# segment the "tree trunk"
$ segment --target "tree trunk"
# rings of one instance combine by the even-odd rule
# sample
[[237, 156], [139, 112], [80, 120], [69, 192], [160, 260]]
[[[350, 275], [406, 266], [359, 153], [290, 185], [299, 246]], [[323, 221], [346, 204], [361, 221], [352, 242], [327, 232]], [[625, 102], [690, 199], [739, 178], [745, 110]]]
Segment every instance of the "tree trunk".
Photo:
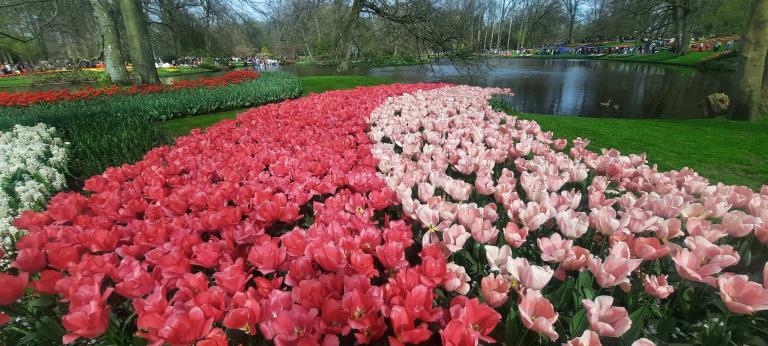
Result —
[[764, 71], [762, 85], [762, 94], [764, 103], [768, 103], [768, 51], [766, 54], [766, 63], [764, 67]]
[[300, 30], [305, 47], [309, 56], [310, 60], [314, 62], [315, 60], [311, 50], [308, 44], [308, 42], [306, 38], [306, 34], [302, 27]]
[[341, 34], [342, 39], [341, 39], [344, 52], [344, 57], [337, 68], [337, 71], [341, 72], [345, 72], [349, 70], [351, 63], [351, 58], [355, 49], [354, 40], [354, 35], [358, 28], [359, 15], [362, 9], [362, 0], [354, 0], [346, 21], [344, 28]]
[[506, 50], [509, 51], [510, 49], [510, 44], [512, 25], [512, 18], [510, 18], [507, 35]]
[[120, 7], [126, 31], [127, 41], [130, 48], [130, 54], [134, 72], [137, 76], [137, 84], [154, 84], [160, 82], [155, 65], [153, 52], [146, 18], [143, 12], [140, 0], [119, 0]]
[[[49, 56], [48, 49], [47, 45], [45, 41], [45, 34], [44, 32], [40, 32], [40, 33], [36, 39], [38, 46], [43, 61], [44, 60], [48, 60]], [[39, 29], [43, 31], [43, 28]]]
[[735, 119], [757, 120], [760, 114], [760, 108], [762, 101], [762, 94], [763, 78], [766, 66], [766, 55], [768, 51], [768, 0], [753, 0], [753, 6], [747, 28], [742, 40], [742, 50], [740, 58], [740, 79], [737, 96], [732, 115]]
[[690, 49], [690, 34], [688, 28], [688, 23], [691, 9], [689, 0], [679, 0], [675, 6], [675, 19], [676, 31], [677, 51], [679, 55], [687, 55]]
[[103, 42], [103, 53], [105, 69], [112, 82], [118, 84], [129, 84], [130, 80], [128, 76], [123, 55], [119, 33], [119, 28], [116, 23], [115, 17], [114, 4], [109, 0], [91, 0], [94, 11], [101, 34]]

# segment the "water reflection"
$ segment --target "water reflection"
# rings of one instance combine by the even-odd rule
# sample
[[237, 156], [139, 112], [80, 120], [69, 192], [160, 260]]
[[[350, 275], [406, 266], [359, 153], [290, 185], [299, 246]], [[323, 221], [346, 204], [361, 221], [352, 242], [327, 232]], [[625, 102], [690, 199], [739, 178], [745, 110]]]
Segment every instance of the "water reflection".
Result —
[[[478, 63], [464, 64], [442, 61], [429, 65], [370, 68], [353, 68], [346, 74], [378, 76], [403, 82], [440, 81], [461, 84], [510, 88], [516, 95], [504, 99], [521, 112], [578, 116], [602, 116], [636, 118], [694, 118], [703, 116], [700, 104], [707, 95], [717, 92], [730, 92], [735, 86], [735, 74], [724, 72], [702, 72], [691, 68], [664, 65], [587, 60], [503, 59], [487, 59]], [[328, 75], [337, 74], [334, 66], [309, 66], [283, 65], [278, 68], [301, 76]], [[170, 83], [177, 80], [190, 79], [219, 75], [224, 72], [162, 77], [163, 83]], [[104, 84], [90, 83], [85, 85], [98, 87]], [[82, 85], [63, 86], [67, 88], [78, 88]], [[53, 86], [59, 90], [62, 86]], [[22, 87], [13, 91], [22, 91]]]
[[[457, 66], [444, 62], [422, 66], [414, 66], [352, 69], [348, 74], [378, 76], [405, 82], [430, 81], [442, 81], [460, 84], [511, 88], [516, 96], [506, 98], [507, 102], [523, 112], [565, 115], [626, 117], [631, 118], [694, 118], [703, 116], [700, 104], [708, 94], [719, 92], [728, 92], [734, 87], [735, 79], [733, 74], [725, 72], [702, 72], [691, 68], [675, 66], [605, 61], [580, 60], [504, 59], [491, 59], [475, 65]], [[333, 67], [322, 67], [284, 66], [281, 68], [302, 76], [335, 74]]]

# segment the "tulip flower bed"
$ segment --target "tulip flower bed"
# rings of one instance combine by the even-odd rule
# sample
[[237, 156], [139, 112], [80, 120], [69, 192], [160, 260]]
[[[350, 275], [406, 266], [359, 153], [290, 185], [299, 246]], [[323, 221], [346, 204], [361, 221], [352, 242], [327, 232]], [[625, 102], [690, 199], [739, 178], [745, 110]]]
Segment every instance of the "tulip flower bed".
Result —
[[152, 148], [173, 141], [157, 122], [173, 118], [260, 105], [297, 97], [301, 94], [301, 84], [297, 77], [287, 73], [273, 72], [260, 74], [258, 79], [245, 79], [237, 83], [216, 82], [224, 85], [210, 85], [206, 87], [185, 88], [164, 92], [128, 94], [119, 94], [82, 100], [35, 104], [24, 107], [0, 107], [0, 131], [7, 131], [17, 125], [32, 126], [43, 123], [58, 130], [61, 137], [70, 143], [71, 159], [67, 168], [71, 187], [80, 187], [85, 179], [102, 172], [108, 167], [136, 161]]
[[264, 106], [177, 140], [175, 146], [155, 148], [136, 164], [112, 168], [86, 182], [87, 195], [65, 192], [54, 197], [45, 211], [24, 213], [14, 224], [29, 233], [19, 240], [13, 270], [0, 274], [0, 309], [5, 312], [0, 342], [17, 345], [29, 340], [71, 343], [85, 337], [124, 345], [142, 339], [152, 344], [252, 344], [268, 340], [277, 345], [327, 345], [360, 343], [472, 345], [480, 343], [530, 344], [567, 343], [572, 345], [680, 343], [761, 344], [766, 338], [768, 295], [765, 245], [768, 241], [768, 188], [758, 193], [738, 186], [712, 185], [690, 170], [660, 172], [646, 164], [645, 157], [606, 150], [599, 154], [586, 150], [587, 140], [567, 141], [541, 131], [537, 124], [491, 110], [489, 97], [507, 90], [423, 84], [383, 86], [331, 92]]
[[191, 80], [182, 80], [169, 85], [161, 84], [153, 84], [126, 88], [115, 85], [110, 87], [95, 89], [90, 87], [80, 90], [62, 90], [19, 92], [0, 92], [0, 106], [9, 107], [24, 107], [32, 104], [82, 100], [100, 97], [107, 97], [115, 95], [138, 95], [172, 91], [184, 89], [225, 86], [259, 78], [259, 73], [254, 71], [234, 71], [221, 76]]

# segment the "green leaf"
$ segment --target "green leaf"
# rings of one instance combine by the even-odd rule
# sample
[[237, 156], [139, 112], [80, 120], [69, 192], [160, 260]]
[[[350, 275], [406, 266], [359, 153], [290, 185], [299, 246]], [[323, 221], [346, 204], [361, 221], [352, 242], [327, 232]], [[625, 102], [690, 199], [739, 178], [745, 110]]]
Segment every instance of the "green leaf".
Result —
[[751, 336], [751, 337], [744, 342], [744, 344], [756, 346], [768, 346], [768, 343], [763, 339], [758, 336], [754, 335]]
[[29, 301], [28, 305], [34, 307], [42, 307], [51, 306], [56, 304], [56, 297], [52, 295], [43, 295], [41, 296], [36, 298], [30, 301]]
[[570, 329], [571, 335], [576, 336], [580, 336], [588, 327], [588, 323], [587, 314], [585, 309], [581, 309], [571, 318]]
[[632, 322], [631, 328], [622, 336], [622, 340], [630, 342], [637, 340], [645, 327], [647, 318], [649, 315], [648, 310], [644, 307], [643, 307], [631, 313], [629, 316]]
[[35, 325], [36, 331], [34, 332], [47, 339], [53, 341], [60, 341], [65, 333], [64, 329], [61, 326], [57, 321], [52, 318], [48, 316], [43, 316]]
[[515, 345], [517, 340], [521, 339], [520, 330], [521, 322], [517, 311], [516, 306], [513, 305], [510, 309], [506, 319], [505, 324], [504, 337], [506, 345]]

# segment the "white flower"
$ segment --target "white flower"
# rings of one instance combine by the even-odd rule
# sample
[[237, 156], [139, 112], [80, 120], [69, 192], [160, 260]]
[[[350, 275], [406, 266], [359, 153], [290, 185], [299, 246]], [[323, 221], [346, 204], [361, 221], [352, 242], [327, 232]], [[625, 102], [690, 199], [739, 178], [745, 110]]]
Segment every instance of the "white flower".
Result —
[[[7, 250], [13, 238], [19, 237], [19, 230], [12, 226], [12, 220], [25, 210], [42, 208], [50, 197], [56, 192], [66, 188], [66, 178], [64, 174], [68, 158], [67, 143], [55, 136], [55, 129], [42, 124], [34, 126], [25, 126], [17, 125], [10, 131], [0, 133], [0, 247]], [[0, 269], [6, 268], [6, 263], [0, 263]]]

